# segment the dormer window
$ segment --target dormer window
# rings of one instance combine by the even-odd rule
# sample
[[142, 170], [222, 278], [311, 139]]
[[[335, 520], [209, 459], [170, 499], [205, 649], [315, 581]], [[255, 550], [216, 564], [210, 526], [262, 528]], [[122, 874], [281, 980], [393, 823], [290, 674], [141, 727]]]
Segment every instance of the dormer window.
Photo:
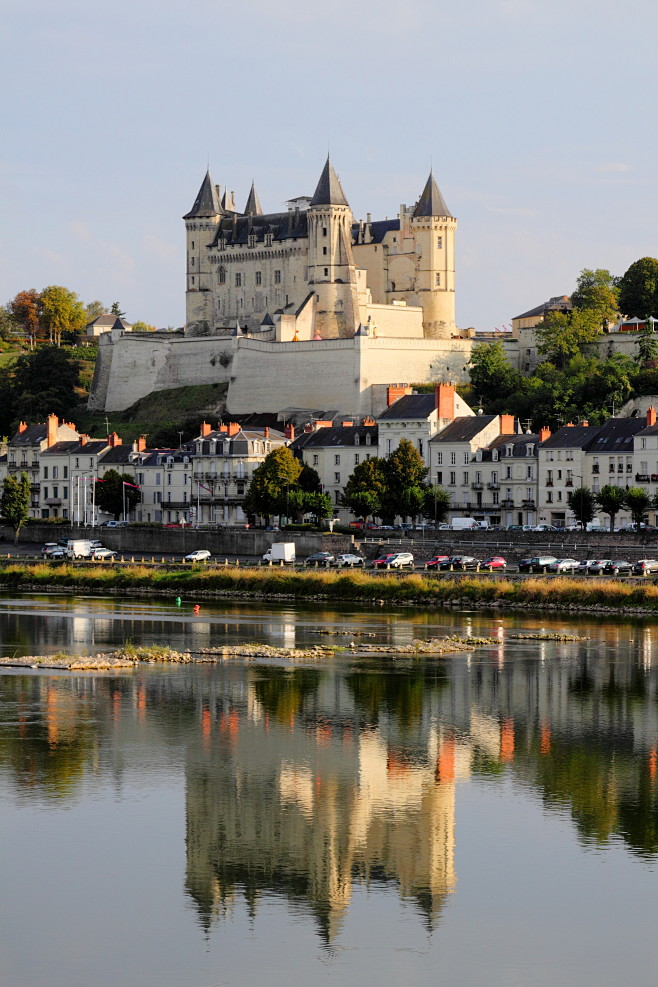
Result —
[[265, 245], [267, 246], [271, 246], [272, 244], [272, 234], [268, 232], [265, 236]]
[[356, 446], [360, 445], [360, 437], [357, 433], [355, 436], [354, 443]]
[[476, 453], [476, 461], [481, 463], [482, 459], [482, 450], [478, 449]]
[[248, 240], [248, 244], [250, 248], [252, 248], [256, 246], [256, 235], [252, 233], [253, 234], [249, 234]]
[[366, 444], [367, 446], [371, 445], [372, 439], [372, 438], [370, 434], [366, 435]]
[[495, 450], [492, 450], [492, 461], [497, 462], [499, 458], [499, 454], [497, 449], [493, 449]]
[[534, 454], [535, 447], [534, 443], [528, 443], [526, 446], [526, 456], [533, 456]]
[[506, 456], [511, 457], [513, 456], [513, 446], [512, 444], [508, 444], [507, 446], [506, 444]]
[[222, 236], [219, 241], [219, 246], [220, 250], [225, 250], [226, 248], [226, 241], [225, 237]]

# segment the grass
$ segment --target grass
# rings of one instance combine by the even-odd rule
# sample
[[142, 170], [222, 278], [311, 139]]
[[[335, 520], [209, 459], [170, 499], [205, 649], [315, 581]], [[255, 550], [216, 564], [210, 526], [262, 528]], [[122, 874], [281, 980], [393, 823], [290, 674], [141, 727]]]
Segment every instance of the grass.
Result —
[[424, 605], [441, 604], [456, 599], [482, 605], [497, 603], [543, 607], [557, 605], [564, 608], [606, 606], [621, 610], [632, 608], [658, 609], [658, 584], [646, 581], [625, 582], [617, 581], [587, 582], [568, 578], [519, 580], [481, 576], [452, 576], [438, 579], [420, 574], [397, 574], [379, 578], [356, 570], [341, 572], [297, 572], [280, 568], [255, 569], [220, 567], [153, 568], [141, 565], [80, 567], [67, 563], [53, 565], [46, 563], [25, 564], [10, 563], [0, 566], [0, 586], [19, 588], [27, 586], [76, 587], [101, 591], [142, 590], [174, 595], [184, 593], [252, 595], [298, 599], [319, 598], [338, 601], [409, 603]]

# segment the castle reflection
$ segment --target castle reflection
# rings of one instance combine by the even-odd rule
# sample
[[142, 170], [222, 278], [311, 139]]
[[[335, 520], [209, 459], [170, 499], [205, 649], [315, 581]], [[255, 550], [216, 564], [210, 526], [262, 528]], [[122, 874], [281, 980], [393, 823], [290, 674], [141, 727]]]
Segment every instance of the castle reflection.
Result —
[[631, 853], [653, 858], [658, 852], [657, 748], [658, 732], [657, 680], [651, 628], [601, 627], [594, 641], [571, 643], [508, 640], [501, 625], [497, 644], [485, 651], [441, 660], [382, 664], [378, 660], [334, 661], [320, 667], [283, 667], [231, 664], [139, 669], [121, 676], [13, 674], [0, 677], [0, 780], [25, 798], [71, 800], [90, 779], [109, 775], [117, 788], [128, 769], [151, 781], [156, 773], [185, 773], [186, 892], [205, 931], [228, 917], [239, 899], [255, 913], [266, 895], [282, 896], [292, 907], [313, 916], [322, 940], [330, 943], [338, 934], [357, 886], [386, 885], [396, 889], [432, 930], [457, 887], [459, 836], [454, 823], [462, 783], [507, 776], [531, 789], [550, 811], [569, 815], [583, 844], [601, 845], [621, 838]]

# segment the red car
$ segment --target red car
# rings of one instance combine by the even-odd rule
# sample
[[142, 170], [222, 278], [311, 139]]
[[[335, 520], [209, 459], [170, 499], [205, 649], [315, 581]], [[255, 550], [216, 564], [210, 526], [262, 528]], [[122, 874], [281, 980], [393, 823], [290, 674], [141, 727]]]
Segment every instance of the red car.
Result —
[[371, 564], [373, 568], [385, 567], [390, 561], [397, 553], [388, 553], [381, 556], [374, 560]]
[[427, 569], [433, 568], [438, 569], [442, 563], [449, 561], [449, 557], [445, 555], [436, 555], [429, 560], [424, 564]]
[[495, 556], [484, 560], [481, 564], [481, 568], [492, 570], [505, 570], [507, 565], [506, 561], [503, 557]]

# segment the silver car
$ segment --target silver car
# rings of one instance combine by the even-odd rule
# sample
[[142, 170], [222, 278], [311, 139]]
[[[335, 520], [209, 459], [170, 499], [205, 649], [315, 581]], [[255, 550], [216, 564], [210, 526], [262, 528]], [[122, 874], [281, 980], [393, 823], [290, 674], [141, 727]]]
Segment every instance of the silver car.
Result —
[[347, 567], [364, 566], [364, 558], [354, 553], [345, 553], [337, 555], [332, 565], [339, 567]]

